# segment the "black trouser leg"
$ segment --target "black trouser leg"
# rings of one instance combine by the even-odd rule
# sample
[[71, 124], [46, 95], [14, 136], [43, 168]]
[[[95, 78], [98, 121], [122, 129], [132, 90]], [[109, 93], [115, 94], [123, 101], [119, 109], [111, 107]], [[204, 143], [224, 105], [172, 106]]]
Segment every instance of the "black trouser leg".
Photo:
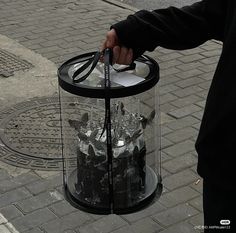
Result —
[[[236, 233], [235, 227], [236, 205], [236, 190], [232, 190], [225, 188], [223, 183], [222, 186], [223, 187], [212, 184], [209, 182], [203, 181], [203, 203], [204, 217], [204, 221], [205, 233], [215, 233], [219, 232]], [[228, 222], [221, 220], [230, 220], [230, 225], [223, 225]]]

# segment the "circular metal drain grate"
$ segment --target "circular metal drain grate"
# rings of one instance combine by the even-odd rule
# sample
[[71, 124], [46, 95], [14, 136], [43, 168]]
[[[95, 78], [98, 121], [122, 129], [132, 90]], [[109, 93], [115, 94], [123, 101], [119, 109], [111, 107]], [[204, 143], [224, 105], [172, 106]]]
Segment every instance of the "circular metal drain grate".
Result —
[[25, 60], [20, 59], [20, 58], [13, 54], [4, 50], [0, 49], [0, 77], [2, 76], [6, 78], [11, 76], [15, 74], [13, 73], [16, 71], [29, 69], [33, 67], [33, 65], [27, 61]]
[[[60, 117], [60, 108], [58, 98], [52, 98], [42, 98], [29, 101], [18, 104], [10, 108], [0, 112], [0, 160], [12, 165], [26, 168], [44, 170], [61, 170], [62, 168], [61, 144]], [[63, 101], [68, 101], [68, 107], [72, 101], [73, 103], [73, 98], [68, 98]], [[76, 162], [75, 159], [70, 161], [70, 166], [76, 166]]]

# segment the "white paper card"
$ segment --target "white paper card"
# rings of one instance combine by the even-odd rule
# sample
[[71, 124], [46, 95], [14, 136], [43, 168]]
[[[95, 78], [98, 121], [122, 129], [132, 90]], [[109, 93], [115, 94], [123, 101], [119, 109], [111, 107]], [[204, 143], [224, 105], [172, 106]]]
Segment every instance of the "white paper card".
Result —
[[131, 86], [133, 86], [145, 80], [145, 79], [130, 73], [126, 72], [120, 72], [120, 73], [113, 70], [111, 70], [110, 75], [110, 81], [126, 87]]

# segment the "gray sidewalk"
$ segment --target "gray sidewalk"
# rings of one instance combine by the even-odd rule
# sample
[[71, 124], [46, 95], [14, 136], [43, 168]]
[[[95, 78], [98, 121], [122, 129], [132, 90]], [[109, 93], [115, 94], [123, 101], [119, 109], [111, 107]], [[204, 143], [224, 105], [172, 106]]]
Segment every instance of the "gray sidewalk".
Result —
[[[159, 83], [162, 129], [162, 169], [164, 192], [159, 200], [146, 209], [133, 214], [125, 215], [109, 215], [105, 216], [89, 214], [78, 210], [70, 206], [64, 199], [62, 192], [62, 178], [58, 147], [60, 135], [57, 127], [53, 123], [58, 112], [56, 102], [58, 98], [56, 68], [64, 61], [79, 54], [90, 51], [98, 50], [111, 24], [124, 18], [129, 14], [133, 13], [134, 9], [113, 0], [109, 3], [101, 0], [33, 0], [11, 1], [5, 0], [0, 3], [0, 233], [117, 233], [154, 233], [158, 232], [167, 233], [183, 233], [200, 232], [203, 224], [202, 205], [202, 182], [196, 172], [197, 156], [194, 148], [194, 144], [198, 131], [209, 87], [221, 50], [221, 45], [214, 41], [210, 41], [194, 49], [182, 51], [174, 51], [160, 48], [149, 54], [159, 62], [161, 73], [161, 79]], [[8, 70], [2, 70], [5, 65], [1, 60], [1, 56], [8, 59]], [[35, 135], [39, 134], [46, 135], [43, 140], [37, 141]], [[53, 161], [43, 157], [50, 151], [48, 155]]]

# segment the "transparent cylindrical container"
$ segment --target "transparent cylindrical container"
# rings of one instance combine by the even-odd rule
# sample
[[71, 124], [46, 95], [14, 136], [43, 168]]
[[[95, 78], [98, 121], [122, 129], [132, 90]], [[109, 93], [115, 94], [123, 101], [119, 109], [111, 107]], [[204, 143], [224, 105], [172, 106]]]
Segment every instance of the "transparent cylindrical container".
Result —
[[114, 213], [118, 214], [132, 212], [143, 208], [162, 193], [159, 124], [159, 109], [157, 89], [156, 84], [159, 79], [159, 68], [156, 62], [149, 57], [143, 56], [135, 60], [131, 67], [120, 66], [115, 68], [106, 63], [98, 62], [99, 53], [88, 53], [76, 57], [66, 62], [59, 68], [58, 72], [60, 91], [61, 123], [63, 150], [63, 168], [65, 196], [72, 205], [89, 212], [105, 214]]

